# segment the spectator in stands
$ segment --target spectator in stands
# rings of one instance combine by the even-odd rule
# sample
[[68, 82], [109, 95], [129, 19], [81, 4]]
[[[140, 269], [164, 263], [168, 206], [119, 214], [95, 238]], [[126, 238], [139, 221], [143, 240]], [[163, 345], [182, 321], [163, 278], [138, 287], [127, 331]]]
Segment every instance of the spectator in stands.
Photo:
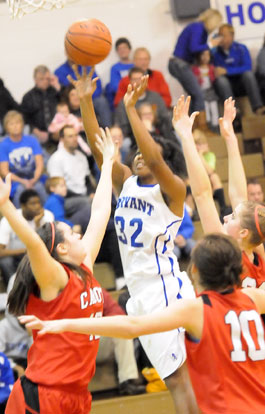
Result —
[[258, 181], [257, 179], [253, 178], [254, 179], [249, 179], [247, 185], [248, 200], [256, 202], [260, 204], [264, 204], [264, 195], [263, 190], [261, 185]]
[[[115, 360], [117, 364], [119, 388], [118, 389], [120, 395], [135, 395], [145, 393], [145, 385], [139, 385], [134, 381], [138, 379], [138, 370], [135, 357], [134, 350], [133, 340], [114, 338], [101, 337], [100, 340], [99, 348], [95, 364], [107, 361], [114, 353]], [[125, 313], [119, 305], [104, 288], [102, 289], [104, 301], [103, 308], [103, 316], [125, 315]]]
[[[100, 126], [104, 128], [112, 125], [112, 117], [110, 108], [107, 100], [102, 92], [102, 88], [101, 81], [96, 72], [94, 71], [92, 77], [98, 77], [96, 90], [93, 95], [93, 101], [95, 109], [96, 114], [99, 119]], [[70, 83], [67, 78], [68, 75], [71, 75], [75, 80], [76, 76], [72, 68], [73, 61], [72, 63], [69, 59], [55, 70], [55, 74], [58, 78], [59, 82], [61, 86], [67, 87]], [[77, 69], [80, 75], [82, 72], [82, 66], [78, 65]], [[88, 74], [91, 68], [89, 67], [90, 66], [86, 67], [87, 72]]]
[[257, 56], [256, 75], [258, 83], [258, 85], [260, 89], [261, 96], [263, 101], [263, 104], [265, 104], [265, 40], [264, 38], [264, 43]]
[[252, 71], [252, 64], [250, 54], [246, 46], [238, 42], [234, 41], [234, 29], [232, 25], [228, 24], [223, 24], [219, 29], [219, 34], [221, 37], [221, 41], [218, 47], [212, 50], [214, 65], [216, 66], [215, 71], [216, 76], [215, 87], [218, 94], [221, 100], [224, 101], [230, 97], [230, 96], [235, 97], [247, 95], [250, 101], [253, 112], [258, 115], [265, 114], [265, 108], [262, 101], [257, 81], [253, 72]]
[[191, 97], [191, 111], [199, 111], [196, 122], [197, 128], [204, 129], [209, 132], [207, 125], [203, 92], [196, 78], [191, 69], [191, 65], [194, 61], [197, 54], [209, 48], [208, 42], [212, 47], [217, 46], [221, 41], [220, 37], [209, 39], [208, 36], [219, 27], [222, 21], [222, 15], [218, 10], [212, 9], [208, 9], [199, 15], [197, 21], [191, 23], [186, 26], [179, 36], [172, 57], [170, 58], [168, 68], [171, 75], [178, 80], [183, 88]]
[[151, 135], [161, 136], [165, 138], [170, 139], [176, 140], [176, 135], [172, 127], [171, 123], [167, 121], [163, 122], [157, 118], [156, 113], [156, 108], [153, 104], [146, 102], [139, 104], [137, 111], [140, 118]]
[[20, 106], [14, 99], [9, 91], [4, 85], [4, 83], [2, 79], [0, 79], [0, 136], [5, 134], [4, 133], [3, 122], [4, 117], [8, 111], [12, 110], [16, 110], [18, 111], [20, 110]]
[[111, 67], [110, 74], [110, 82], [106, 86], [105, 92], [110, 104], [111, 108], [113, 109], [114, 102], [113, 102], [121, 79], [128, 75], [129, 70], [134, 66], [130, 58], [131, 48], [131, 44], [127, 38], [122, 37], [117, 39], [115, 43], [115, 50], [119, 57], [119, 61]]
[[219, 119], [218, 98], [215, 92], [213, 85], [215, 78], [214, 67], [211, 63], [211, 55], [209, 50], [205, 50], [197, 55], [195, 63], [192, 67], [192, 71], [197, 78], [203, 94], [206, 114], [206, 120], [212, 127], [217, 128], [219, 125], [218, 121]]
[[[133, 58], [133, 62], [135, 67], [142, 69], [143, 74], [149, 74], [148, 87], [150, 91], [158, 93], [163, 99], [166, 107], [170, 107], [171, 103], [171, 96], [167, 82], [165, 80], [163, 75], [160, 71], [151, 69], [149, 67], [151, 59], [151, 55], [147, 49], [143, 47], [140, 47], [135, 50]], [[127, 76], [120, 81], [119, 85], [114, 101], [114, 105], [117, 106], [122, 99], [126, 92], [131, 79]]]
[[0, 414], [4, 414], [6, 405], [8, 399], [14, 383], [14, 378], [12, 369], [8, 360], [8, 359], [4, 353], [0, 352], [0, 385], [1, 383], [0, 390]]
[[184, 213], [183, 220], [179, 228], [178, 232], [174, 241], [174, 252], [178, 259], [181, 259], [182, 257], [189, 258], [192, 250], [196, 243], [196, 242], [192, 237], [192, 236], [194, 232], [194, 226], [191, 219], [187, 209], [185, 205], [184, 209]]
[[64, 177], [55, 177], [47, 178], [46, 185], [46, 189], [49, 195], [44, 206], [48, 210], [52, 212], [56, 221], [64, 222], [71, 226], [75, 232], [79, 233], [84, 234], [86, 228], [88, 224], [90, 217], [90, 206], [79, 210], [74, 214], [68, 218], [66, 217], [65, 208], [65, 197], [67, 193], [67, 189]]
[[4, 127], [8, 134], [8, 135], [0, 144], [0, 173], [2, 177], [5, 177], [10, 171], [12, 175], [12, 180], [11, 197], [15, 206], [18, 208], [20, 195], [25, 189], [34, 188], [38, 193], [43, 203], [44, 203], [47, 197], [44, 185], [42, 181], [42, 175], [44, 166], [42, 153], [42, 149], [37, 139], [33, 136], [23, 135], [23, 130], [24, 124], [22, 115], [16, 111], [9, 111], [4, 118]]
[[[29, 349], [33, 342], [32, 337], [24, 327], [19, 323], [17, 318], [9, 313], [8, 309], [6, 307], [5, 312], [5, 316], [0, 322], [0, 352], [4, 352], [8, 359], [11, 367], [13, 371], [15, 379], [23, 375], [27, 365], [27, 354]], [[8, 295], [13, 286], [16, 275], [17, 274], [13, 274], [9, 280], [7, 288], [7, 293]]]
[[91, 154], [90, 148], [80, 134], [80, 131], [83, 130], [83, 125], [80, 118], [70, 112], [69, 107], [67, 103], [62, 101], [57, 104], [57, 111], [50, 125], [49, 126], [48, 130], [52, 135], [52, 139], [57, 149], [58, 142], [60, 137], [60, 131], [65, 125], [69, 125], [73, 126], [78, 134], [78, 145], [79, 147], [85, 155], [90, 156]]
[[[137, 108], [144, 103], [150, 103], [154, 107], [158, 123], [162, 125], [162, 124], [171, 125], [169, 113], [163, 100], [160, 95], [156, 92], [147, 89], [142, 95], [139, 100], [136, 104], [136, 108]], [[124, 104], [122, 99], [116, 109], [114, 114], [115, 122], [119, 125], [122, 130], [125, 137], [130, 136], [132, 137], [132, 133], [129, 121], [126, 113]], [[129, 73], [128, 82], [132, 84], [140, 85], [141, 79], [144, 74], [143, 69], [137, 67], [133, 67]]]
[[[5, 217], [0, 220], [0, 267], [4, 280], [7, 286], [10, 277], [15, 273], [19, 262], [26, 251], [25, 247], [19, 239], [9, 224]], [[55, 219], [53, 215], [50, 211], [43, 209], [40, 198], [37, 192], [32, 189], [27, 189], [20, 195], [20, 205], [21, 207], [18, 211], [27, 221], [31, 227], [35, 230], [37, 229], [47, 222], [51, 222]]]
[[87, 207], [87, 217], [90, 217], [90, 208], [92, 200], [90, 195], [95, 191], [95, 183], [91, 174], [86, 156], [77, 149], [78, 145], [78, 135], [75, 130], [71, 125], [66, 125], [60, 130], [60, 135], [63, 145], [58, 147], [57, 151], [53, 153], [48, 161], [47, 170], [50, 177], [63, 177], [65, 180], [67, 188], [67, 193], [65, 203], [65, 209], [67, 217], [71, 216], [86, 205]]
[[61, 87], [56, 76], [51, 74], [48, 67], [39, 64], [34, 70], [34, 76], [35, 86], [23, 96], [21, 107], [21, 109], [25, 118], [25, 122], [30, 125], [32, 131], [36, 136], [41, 144], [43, 144], [48, 141], [49, 134], [48, 133], [48, 128], [56, 112], [56, 106], [60, 98], [60, 93]]

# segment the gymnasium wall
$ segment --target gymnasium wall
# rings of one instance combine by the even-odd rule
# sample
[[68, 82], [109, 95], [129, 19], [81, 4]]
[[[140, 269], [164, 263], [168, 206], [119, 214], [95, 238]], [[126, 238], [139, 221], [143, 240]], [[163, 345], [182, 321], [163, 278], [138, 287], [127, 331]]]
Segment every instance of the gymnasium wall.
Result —
[[[150, 51], [152, 55], [151, 67], [161, 70], [169, 83], [174, 102], [181, 91], [180, 85], [169, 75], [167, 68], [168, 59], [172, 52], [178, 34], [189, 21], [174, 21], [170, 12], [170, 0], [68, 0], [65, 9], [49, 11], [39, 11], [33, 14], [25, 16], [19, 20], [10, 20], [7, 3], [0, 3], [0, 49], [1, 53], [0, 76], [4, 81], [7, 87], [16, 99], [20, 100], [25, 92], [33, 86], [32, 74], [34, 67], [40, 64], [46, 64], [52, 71], [65, 60], [63, 43], [65, 31], [72, 22], [81, 18], [97, 18], [103, 21], [109, 28], [113, 36], [114, 41], [121, 36], [126, 36], [131, 40], [133, 47], [146, 46]], [[114, 49], [111, 53], [105, 61], [98, 65], [96, 69], [100, 76], [104, 85], [109, 81], [109, 67], [117, 60]], [[244, 41], [251, 49], [253, 56], [255, 56], [262, 43], [262, 37]], [[225, 0], [212, 0], [212, 5], [217, 8]], [[242, 0], [243, 3], [249, 0]]]

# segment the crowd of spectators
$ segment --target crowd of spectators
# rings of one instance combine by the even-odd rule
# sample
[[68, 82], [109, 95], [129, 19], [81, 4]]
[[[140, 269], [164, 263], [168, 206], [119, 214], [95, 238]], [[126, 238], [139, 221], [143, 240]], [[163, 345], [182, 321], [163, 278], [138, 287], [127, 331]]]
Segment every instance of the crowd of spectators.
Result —
[[[0, 79], [0, 174], [3, 179], [10, 172], [12, 176], [11, 200], [32, 227], [36, 229], [46, 222], [56, 220], [67, 222], [75, 231], [83, 234], [90, 217], [91, 203], [100, 173], [95, 165], [85, 137], [78, 96], [74, 87], [69, 81], [68, 76], [75, 77], [71, 61], [67, 60], [52, 73], [46, 65], [38, 65], [33, 72], [34, 85], [23, 97], [19, 105]], [[187, 25], [179, 36], [172, 56], [169, 61], [169, 73], [179, 81], [183, 88], [192, 98], [192, 110], [199, 111], [194, 130], [196, 144], [212, 184], [213, 196], [218, 203], [221, 217], [230, 212], [225, 202], [222, 184], [215, 170], [215, 154], [211, 153], [207, 145], [207, 135], [217, 131], [219, 114], [219, 104], [229, 97], [248, 96], [253, 112], [258, 116], [265, 113], [265, 43], [259, 52], [256, 63], [256, 73], [253, 72], [250, 54], [246, 46], [236, 41], [234, 28], [228, 24], [222, 24], [222, 17], [218, 11], [205, 11], [197, 21]], [[151, 53], [143, 46], [132, 51], [131, 41], [122, 36], [114, 44], [119, 61], [110, 68], [110, 80], [104, 89], [96, 71], [92, 76], [98, 78], [93, 98], [95, 110], [101, 128], [110, 127], [113, 139], [119, 142], [120, 158], [124, 162], [130, 163], [130, 154], [135, 150], [135, 141], [124, 107], [123, 98], [129, 83], [138, 85], [143, 75], [149, 74], [148, 88], [136, 104], [137, 110], [148, 131], [156, 138], [173, 140], [180, 146], [179, 140], [171, 125], [171, 94], [164, 76], [160, 71], [151, 68]], [[0, 222], [0, 268], [6, 287], [26, 249], [4, 218]], [[123, 287], [123, 272], [113, 220], [117, 195], [113, 194], [112, 212], [97, 261], [106, 261], [112, 264], [117, 280], [117, 286]], [[187, 180], [187, 200], [183, 221], [175, 240], [175, 253], [178, 258], [188, 257], [195, 243], [193, 239], [194, 228], [192, 220], [196, 215]], [[132, 394], [139, 393], [130, 380], [137, 377], [137, 371], [132, 354], [132, 346], [118, 341], [107, 344], [108, 351], [114, 347], [119, 364], [123, 363], [125, 355], [130, 355], [132, 366], [127, 378], [121, 368], [119, 372], [120, 385], [126, 381], [126, 390], [131, 389]], [[249, 199], [263, 203], [263, 193], [259, 182], [253, 181], [248, 184]], [[8, 314], [0, 329], [6, 330], [6, 324], [13, 323]], [[10, 368], [0, 353], [0, 364]], [[218, 36], [210, 36], [218, 30]], [[77, 69], [81, 74], [82, 69], [80, 65]]]

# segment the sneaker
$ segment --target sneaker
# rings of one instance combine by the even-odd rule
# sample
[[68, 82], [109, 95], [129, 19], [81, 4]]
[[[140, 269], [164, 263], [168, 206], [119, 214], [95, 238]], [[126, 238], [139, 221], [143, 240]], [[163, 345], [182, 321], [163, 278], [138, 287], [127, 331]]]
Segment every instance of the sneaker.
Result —
[[135, 383], [133, 379], [130, 379], [119, 384], [118, 391], [119, 391], [119, 395], [124, 396], [130, 396], [142, 394], [146, 392], [146, 388], [145, 385], [139, 385]]

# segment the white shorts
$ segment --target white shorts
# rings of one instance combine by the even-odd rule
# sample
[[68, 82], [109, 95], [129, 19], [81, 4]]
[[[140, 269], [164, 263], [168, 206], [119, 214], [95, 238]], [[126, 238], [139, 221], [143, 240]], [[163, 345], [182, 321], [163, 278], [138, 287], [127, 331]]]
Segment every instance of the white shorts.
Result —
[[[173, 373], [185, 362], [186, 356], [185, 344], [184, 340], [185, 332], [183, 328], [179, 328], [171, 331], [147, 335], [139, 337], [141, 343], [150, 361], [157, 371], [162, 379], [165, 379]], [[154, 298], [157, 298], [157, 295], [151, 293], [158, 293], [152, 291], [152, 287], [150, 285], [149, 298], [150, 299], [146, 300], [146, 295], [130, 298], [126, 305], [127, 311], [129, 315], [133, 315], [148, 314], [163, 308], [160, 303], [154, 303]], [[168, 297], [170, 297], [169, 304], [181, 298], [195, 298], [195, 295], [193, 287], [186, 273], [182, 272], [177, 276], [181, 278], [182, 284], [179, 290], [172, 289], [174, 285], [169, 282], [170, 283], [166, 283], [168, 290], [171, 284], [171, 293]], [[175, 290], [176, 294], [172, 293]]]

